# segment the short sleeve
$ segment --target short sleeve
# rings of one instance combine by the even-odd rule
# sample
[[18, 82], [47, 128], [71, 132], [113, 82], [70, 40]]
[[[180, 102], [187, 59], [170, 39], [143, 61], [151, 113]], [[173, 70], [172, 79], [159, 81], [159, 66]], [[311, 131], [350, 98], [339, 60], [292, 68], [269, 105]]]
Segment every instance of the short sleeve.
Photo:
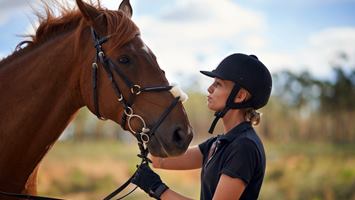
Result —
[[214, 137], [210, 138], [204, 142], [198, 145], [199, 148], [201, 153], [202, 153], [203, 157], [203, 163], [205, 163], [205, 159], [208, 155], [209, 150], [213, 143], [216, 139], [218, 137]]
[[242, 179], [247, 185], [250, 182], [253, 175], [255, 173], [256, 165], [258, 158], [258, 153], [257, 148], [253, 141], [250, 140], [246, 138], [233, 145], [232, 151], [229, 153], [223, 166], [221, 173], [229, 176], [233, 178], [238, 178]]

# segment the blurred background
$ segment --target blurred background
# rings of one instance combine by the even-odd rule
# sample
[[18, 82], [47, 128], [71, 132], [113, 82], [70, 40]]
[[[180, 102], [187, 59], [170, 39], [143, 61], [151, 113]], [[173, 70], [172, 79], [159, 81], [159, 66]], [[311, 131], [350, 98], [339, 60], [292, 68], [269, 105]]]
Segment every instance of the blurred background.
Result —
[[[212, 136], [206, 133], [214, 115], [206, 107], [206, 90], [212, 80], [199, 75], [199, 70], [212, 70], [226, 56], [235, 52], [254, 54], [268, 67], [273, 75], [273, 90], [270, 102], [266, 107], [260, 110], [263, 114], [261, 124], [255, 128], [264, 142], [267, 158], [267, 171], [259, 199], [309, 199], [316, 200], [321, 199], [330, 200], [334, 199], [355, 200], [355, 36], [355, 0], [292, 0], [288, 1], [274, 0], [170, 0], [157, 0], [153, 1], [131, 0], [134, 12], [133, 19], [141, 30], [143, 39], [156, 55], [161, 67], [165, 71], [169, 81], [178, 84], [188, 93], [190, 98], [184, 105], [195, 133], [193, 146]], [[116, 124], [109, 121], [101, 122], [84, 107], [78, 112], [76, 117], [42, 162], [39, 174], [39, 194], [71, 199], [101, 199], [130, 177], [139, 161], [136, 155], [138, 151], [134, 139]], [[41, 9], [40, 0], [0, 0], [0, 59], [10, 55], [20, 41], [25, 39], [19, 35], [31, 33], [38, 24], [31, 9]], [[167, 184], [178, 192], [199, 200], [199, 169], [185, 172], [157, 170]], [[120, 1], [102, 0], [102, 5], [110, 9], [116, 9]], [[127, 199], [149, 199], [142, 191], [138, 190]], [[74, 6], [73, 1], [62, 1]], [[221, 133], [220, 124], [215, 133]]]

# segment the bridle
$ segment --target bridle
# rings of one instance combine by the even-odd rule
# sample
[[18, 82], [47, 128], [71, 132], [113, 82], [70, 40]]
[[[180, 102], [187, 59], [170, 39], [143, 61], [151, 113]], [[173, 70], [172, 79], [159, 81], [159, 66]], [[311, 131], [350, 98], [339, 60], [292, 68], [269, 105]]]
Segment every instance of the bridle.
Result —
[[[127, 100], [124, 96], [113, 75], [113, 71], [120, 77], [128, 88], [133, 96], [137, 96], [143, 92], [155, 92], [170, 91], [174, 86], [164, 86], [142, 87], [138, 84], [134, 84], [121, 70], [118, 65], [105, 55], [102, 46], [111, 36], [100, 37], [92, 27], [90, 29], [96, 51], [95, 58], [92, 64], [92, 87], [95, 115], [102, 120], [106, 119], [100, 114], [98, 92], [98, 77], [99, 63], [104, 68], [118, 101], [123, 106], [123, 110], [121, 126], [124, 128], [127, 123], [127, 125], [129, 130], [137, 139], [140, 152], [137, 156], [141, 158], [140, 164], [137, 168], [141, 165], [151, 162], [147, 156], [149, 152], [147, 146], [149, 142], [154, 135], [156, 131], [172, 110], [173, 110], [180, 100], [180, 96], [176, 96], [172, 102], [160, 116], [157, 122], [149, 129], [143, 117], [135, 113], [132, 107], [134, 102], [130, 103]], [[62, 200], [55, 198], [23, 194], [21, 194], [4, 192], [0, 191], [0, 195], [31, 200]], [[109, 200], [113, 198], [129, 185], [136, 172], [127, 180], [127, 181], [106, 197], [103, 200]], [[142, 124], [142, 129], [138, 131], [133, 130], [131, 122], [134, 118], [138, 119]], [[137, 189], [136, 186], [133, 190], [117, 199], [123, 199]]]
[[[98, 76], [97, 76], [99, 67], [98, 62], [102, 65], [111, 83], [111, 85], [117, 98], [118, 102], [120, 102], [123, 107], [122, 124], [121, 122], [122, 127], [125, 127], [126, 121], [130, 131], [135, 135], [140, 135], [140, 139], [144, 144], [148, 143], [150, 139], [155, 133], [155, 132], [167, 116], [172, 110], [176, 106], [181, 97], [177, 96], [160, 117], [159, 119], [151, 129], [147, 128], [145, 121], [141, 116], [134, 113], [132, 106], [134, 102], [130, 104], [123, 95], [116, 81], [113, 76], [113, 70], [121, 78], [130, 91], [133, 96], [137, 96], [143, 92], [156, 92], [167, 91], [171, 90], [173, 86], [165, 86], [143, 87], [137, 84], [133, 84], [133, 83], [121, 70], [117, 64], [113, 62], [110, 58], [106, 57], [104, 52], [102, 48], [102, 44], [108, 41], [109, 37], [104, 37], [100, 38], [93, 28], [91, 26], [91, 31], [94, 42], [94, 46], [96, 50], [96, 54], [94, 62], [92, 64], [92, 73], [93, 97], [95, 113], [98, 118], [104, 120], [105, 118], [101, 116], [99, 109], [98, 88]], [[135, 118], [138, 119], [143, 125], [142, 129], [139, 133], [131, 127], [131, 120]]]
[[[148, 153], [147, 144], [154, 135], [158, 128], [180, 100], [180, 96], [175, 97], [171, 103], [161, 115], [158, 120], [151, 129], [147, 127], [144, 118], [139, 115], [135, 114], [131, 104], [125, 99], [113, 76], [112, 69], [124, 81], [125, 85], [129, 88], [132, 95], [137, 96], [143, 92], [153, 92], [170, 91], [174, 86], [165, 86], [143, 87], [137, 84], [133, 84], [132, 82], [120, 69], [112, 60], [106, 57], [102, 48], [102, 44], [106, 42], [109, 38], [108, 36], [100, 38], [93, 28], [91, 26], [91, 32], [93, 39], [96, 52], [95, 60], [92, 64], [92, 73], [93, 97], [96, 116], [100, 119], [104, 119], [101, 115], [99, 110], [98, 93], [98, 60], [103, 67], [110, 81], [118, 101], [122, 104], [124, 110], [123, 113], [121, 126], [125, 127], [126, 122], [129, 129], [137, 139], [140, 152], [139, 156], [142, 160], [140, 165], [149, 163], [151, 161], [147, 157]], [[105, 198], [103, 200], [107, 200], [111, 199], [119, 193], [126, 187], [128, 186], [135, 173], [128, 180], [117, 189]], [[142, 128], [139, 132], [132, 129], [131, 120], [135, 118], [142, 122]], [[136, 186], [133, 190], [120, 198], [121, 199], [133, 192], [137, 188]]]

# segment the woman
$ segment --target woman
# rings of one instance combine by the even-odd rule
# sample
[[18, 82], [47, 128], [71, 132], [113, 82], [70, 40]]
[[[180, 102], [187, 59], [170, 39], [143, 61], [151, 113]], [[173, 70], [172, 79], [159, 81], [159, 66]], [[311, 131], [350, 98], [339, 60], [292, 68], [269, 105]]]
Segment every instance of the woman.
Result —
[[[270, 73], [263, 63], [259, 61], [257, 57], [253, 55], [248, 55], [237, 53], [227, 57], [212, 71], [201, 71], [201, 73], [210, 77], [214, 78], [214, 82], [208, 89], [208, 108], [216, 112], [209, 132], [212, 133], [217, 121], [222, 118], [224, 130], [224, 134], [213, 137], [195, 147], [190, 147], [185, 154], [178, 157], [164, 158], [152, 157], [153, 167], [164, 169], [182, 170], [202, 168], [201, 173], [201, 199], [206, 200], [212, 199], [216, 200], [241, 199], [257, 199], [261, 188], [265, 171], [265, 155], [262, 142], [251, 125], [257, 125], [260, 121], [260, 114], [256, 110], [266, 105], [268, 101], [271, 91], [272, 81]], [[150, 169], [148, 165], [143, 165], [139, 169], [132, 182], [141, 188], [151, 196], [157, 199], [189, 199], [170, 189], [163, 183], [158, 175]]]

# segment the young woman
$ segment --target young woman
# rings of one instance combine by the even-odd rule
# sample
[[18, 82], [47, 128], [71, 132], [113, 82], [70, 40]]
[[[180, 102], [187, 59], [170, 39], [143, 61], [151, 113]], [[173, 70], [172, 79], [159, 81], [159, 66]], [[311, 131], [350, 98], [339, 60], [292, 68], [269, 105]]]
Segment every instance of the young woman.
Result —
[[[216, 112], [215, 119], [212, 124], [209, 132], [212, 133], [217, 121], [222, 118], [224, 130], [223, 134], [211, 138], [197, 146], [189, 148], [186, 153], [178, 157], [164, 158], [152, 157], [153, 167], [163, 169], [184, 170], [202, 168], [201, 173], [201, 199], [206, 200], [215, 199], [213, 200], [257, 199], [260, 191], [264, 176], [266, 163], [264, 150], [262, 142], [251, 125], [257, 125], [260, 121], [260, 114], [256, 110], [266, 105], [268, 101], [271, 91], [272, 81], [270, 73], [263, 63], [259, 61], [257, 57], [253, 55], [248, 55], [237, 53], [227, 57], [212, 71], [201, 71], [201, 73], [215, 79], [208, 89], [208, 108]], [[168, 188], [161, 180], [159, 176], [150, 169], [148, 165], [142, 165], [131, 182], [137, 185], [152, 197], [158, 199], [180, 200], [188, 198], [181, 195]]]

